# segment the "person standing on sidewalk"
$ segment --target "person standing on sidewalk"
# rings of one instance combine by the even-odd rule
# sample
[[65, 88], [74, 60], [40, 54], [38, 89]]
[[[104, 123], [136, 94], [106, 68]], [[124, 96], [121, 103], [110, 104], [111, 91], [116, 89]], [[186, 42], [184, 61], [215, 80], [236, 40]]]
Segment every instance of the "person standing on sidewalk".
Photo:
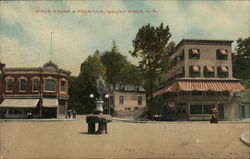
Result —
[[218, 111], [217, 110], [216, 108], [213, 108], [212, 111], [210, 123], [218, 123], [217, 116]]

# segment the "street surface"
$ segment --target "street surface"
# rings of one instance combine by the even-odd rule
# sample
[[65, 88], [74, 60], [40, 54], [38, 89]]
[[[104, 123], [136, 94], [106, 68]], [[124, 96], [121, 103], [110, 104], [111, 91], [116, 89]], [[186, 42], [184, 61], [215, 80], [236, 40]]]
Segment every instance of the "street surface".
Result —
[[249, 130], [249, 124], [241, 122], [220, 122], [217, 124], [211, 124], [207, 122], [161, 122], [135, 123], [118, 121], [114, 121], [108, 124], [108, 134], [102, 135], [91, 135], [87, 134], [87, 125], [82, 115], [79, 120], [71, 121], [32, 122], [19, 122], [15, 121], [9, 122], [0, 122], [0, 158], [15, 158], [19, 159], [26, 158], [48, 158], [52, 159], [65, 158], [179, 158], [208, 158], [217, 159], [221, 158], [240, 159], [248, 159], [250, 155], [249, 147], [243, 144], [240, 140], [240, 136]]

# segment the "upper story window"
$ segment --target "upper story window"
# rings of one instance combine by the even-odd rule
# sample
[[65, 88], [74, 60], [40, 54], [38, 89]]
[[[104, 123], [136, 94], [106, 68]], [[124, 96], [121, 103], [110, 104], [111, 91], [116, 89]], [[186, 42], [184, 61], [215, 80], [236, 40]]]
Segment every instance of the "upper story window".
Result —
[[61, 92], [66, 92], [66, 81], [65, 80], [61, 80], [60, 85]]
[[226, 60], [228, 58], [228, 54], [227, 50], [223, 49], [217, 49], [216, 52], [216, 58], [220, 60]]
[[217, 67], [217, 77], [222, 78], [227, 78], [228, 76], [228, 67], [226, 66], [221, 66]]
[[192, 66], [190, 66], [189, 69], [189, 76], [192, 77], [200, 77], [200, 66], [194, 65]]
[[119, 104], [122, 105], [124, 104], [124, 96], [119, 96]]
[[54, 79], [45, 79], [45, 91], [56, 91], [56, 80]]
[[35, 91], [39, 91], [40, 87], [40, 79], [39, 79], [35, 78], [37, 79], [32, 79], [32, 90]]
[[20, 79], [19, 80], [19, 91], [23, 92], [26, 91], [27, 87], [27, 79], [22, 78]]
[[6, 88], [7, 93], [8, 92], [13, 91], [14, 79], [13, 78], [10, 78], [6, 79], [6, 85], [7, 83]]
[[213, 66], [204, 66], [204, 77], [209, 77], [207, 78], [211, 77], [214, 77], [214, 71], [215, 73], [214, 68]]
[[198, 49], [189, 49], [189, 59], [200, 59], [200, 50]]
[[138, 96], [138, 105], [142, 105], [142, 96]]

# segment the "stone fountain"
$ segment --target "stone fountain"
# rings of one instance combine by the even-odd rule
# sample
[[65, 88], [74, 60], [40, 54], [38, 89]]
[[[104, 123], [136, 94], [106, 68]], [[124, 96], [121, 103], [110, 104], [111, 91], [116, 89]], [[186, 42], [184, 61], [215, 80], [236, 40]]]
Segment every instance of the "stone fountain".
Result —
[[[86, 121], [88, 124], [88, 134], [107, 134], [107, 123], [112, 121], [112, 117], [111, 116], [107, 114], [103, 114], [103, 96], [107, 91], [106, 86], [105, 88], [105, 83], [102, 77], [99, 75], [98, 79], [96, 80], [97, 88], [97, 96], [95, 101], [96, 107], [93, 114], [87, 115], [86, 120]], [[98, 124], [98, 129], [97, 131], [95, 130], [96, 126], [95, 126], [97, 122]], [[93, 97], [94, 97], [94, 95], [90, 96]]]

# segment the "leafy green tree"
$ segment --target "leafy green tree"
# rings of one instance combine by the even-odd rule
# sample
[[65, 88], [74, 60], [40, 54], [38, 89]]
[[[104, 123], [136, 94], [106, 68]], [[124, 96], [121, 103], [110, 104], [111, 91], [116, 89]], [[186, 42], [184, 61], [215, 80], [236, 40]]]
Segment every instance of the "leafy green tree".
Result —
[[106, 77], [106, 69], [104, 65], [101, 61], [101, 57], [100, 57], [99, 53], [96, 52], [93, 56], [88, 56], [88, 58], [81, 64], [81, 68], [80, 73], [77, 79], [78, 87], [79, 88], [74, 88], [77, 90], [78, 94], [76, 95], [78, 99], [76, 103], [76, 109], [79, 112], [86, 113], [84, 114], [92, 113], [95, 107], [94, 99], [90, 99], [88, 95], [93, 94], [97, 95], [96, 80], [98, 78], [99, 74], [105, 79]]
[[130, 63], [128, 62], [126, 57], [120, 53], [119, 52], [118, 48], [114, 40], [113, 45], [111, 51], [107, 51], [102, 54], [101, 59], [104, 65], [106, 66], [107, 70], [106, 72], [107, 76], [107, 82], [110, 83], [119, 82], [120, 78], [120, 73], [124, 66], [125, 66]]
[[157, 86], [156, 81], [165, 68], [163, 66], [165, 65], [166, 59], [165, 59], [168, 54], [166, 50], [168, 45], [169, 40], [171, 36], [169, 29], [169, 26], [164, 27], [163, 23], [156, 27], [152, 26], [149, 24], [140, 28], [134, 40], [132, 41], [133, 43], [134, 51], [130, 52], [133, 57], [139, 57], [140, 59], [139, 63], [139, 67], [142, 72], [144, 72], [147, 82], [148, 89], [148, 93], [151, 98], [149, 99], [153, 99], [152, 97], [154, 90]]
[[250, 37], [244, 39], [240, 38], [237, 41], [237, 45], [235, 49], [235, 53], [233, 53], [233, 76], [242, 80], [242, 83], [245, 89], [245, 90], [241, 95], [242, 102], [250, 102]]
[[250, 37], [249, 37], [245, 39], [243, 39], [239, 38], [237, 41], [237, 46], [235, 50], [237, 52], [233, 54], [233, 76], [237, 78], [244, 79], [250, 79], [250, 44]]
[[150, 25], [150, 24], [146, 25], [139, 29], [139, 30], [135, 38], [132, 42], [133, 42], [133, 46], [134, 48], [132, 52], [130, 51], [132, 57], [138, 57], [140, 58], [139, 65], [140, 70], [144, 73], [146, 81], [145, 82], [144, 86], [147, 92], [147, 96], [149, 96], [148, 107], [149, 114], [151, 118], [157, 111], [157, 109], [153, 100], [153, 92], [156, 90], [158, 83], [157, 81], [160, 79], [162, 73], [166, 72], [169, 68], [169, 62], [168, 58], [170, 55], [169, 51], [173, 49], [174, 47], [174, 43], [170, 43], [170, 45], [168, 45], [169, 40], [171, 36], [171, 34], [169, 30], [169, 26], [164, 27], [163, 23], [156, 27]]
[[119, 74], [119, 78], [118, 81], [129, 83], [141, 83], [145, 82], [142, 80], [144, 79], [143, 76], [142, 72], [140, 71], [138, 67], [129, 63], [128, 64], [124, 66], [121, 70]]

